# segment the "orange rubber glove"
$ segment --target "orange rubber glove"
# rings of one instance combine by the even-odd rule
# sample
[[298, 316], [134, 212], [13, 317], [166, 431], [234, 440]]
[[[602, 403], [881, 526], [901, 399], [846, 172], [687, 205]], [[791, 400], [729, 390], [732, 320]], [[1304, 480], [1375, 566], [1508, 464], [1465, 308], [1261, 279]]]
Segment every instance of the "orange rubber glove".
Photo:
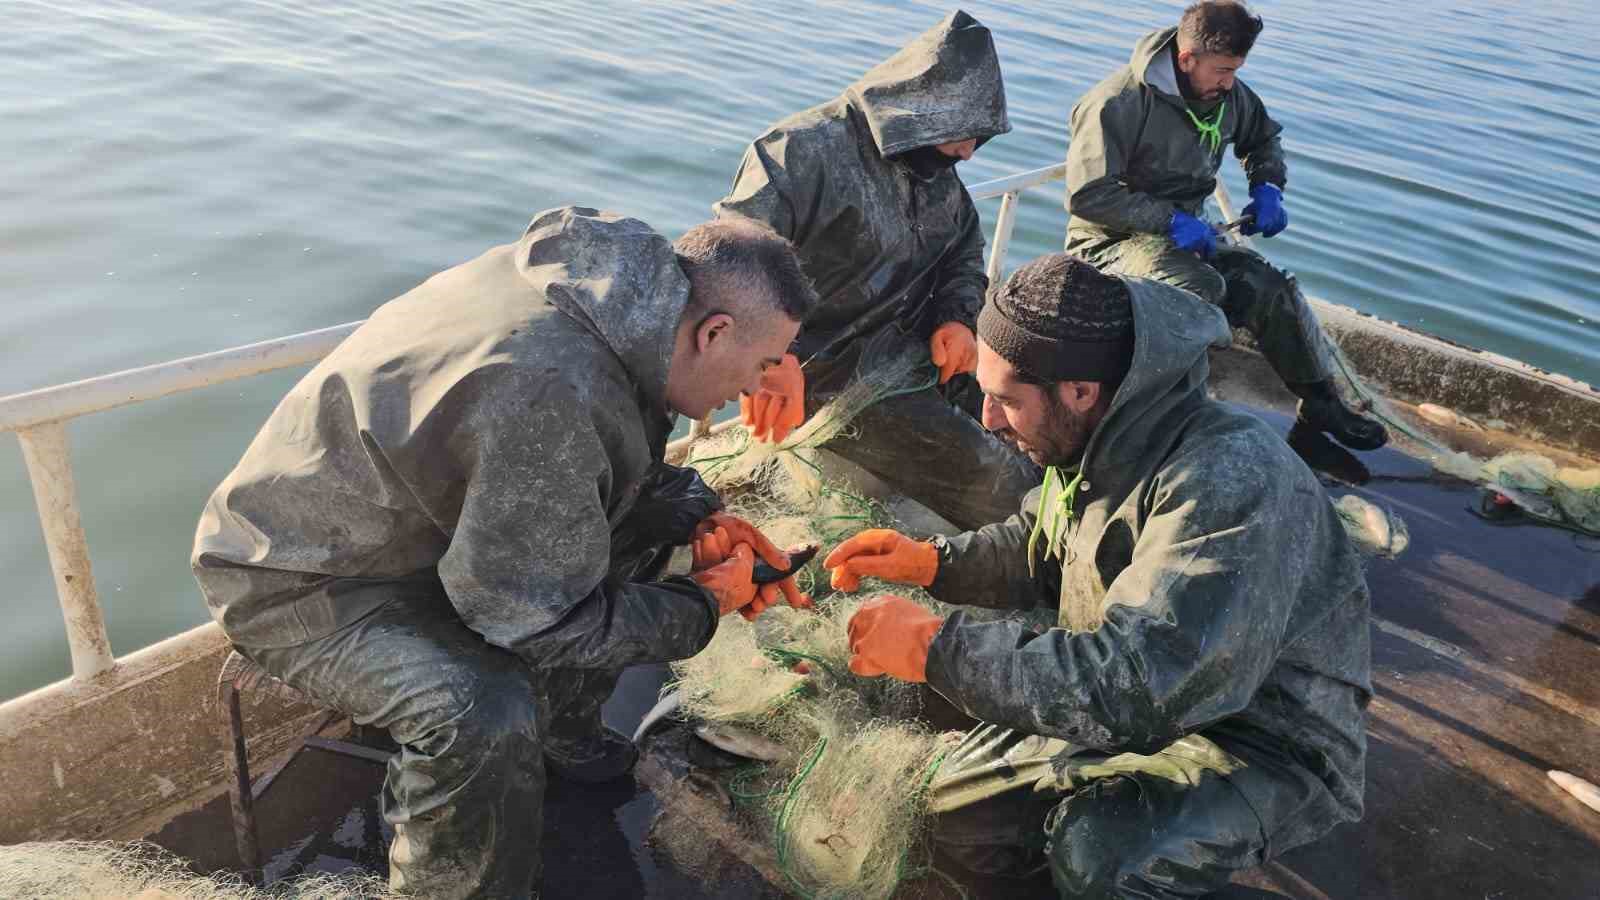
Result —
[[793, 354], [785, 354], [780, 364], [768, 368], [762, 375], [761, 387], [754, 396], [741, 395], [740, 403], [742, 421], [756, 440], [780, 443], [804, 421], [804, 377], [797, 357]]
[[[720, 512], [708, 517], [695, 527], [692, 549], [693, 555], [692, 572], [708, 569], [728, 559], [737, 544], [748, 544], [768, 564], [779, 569], [787, 569], [791, 562], [788, 554], [780, 550], [758, 529], [739, 517]], [[756, 601], [739, 611], [750, 620], [781, 599], [797, 610], [813, 608], [813, 602], [798, 588], [794, 576], [775, 583], [759, 586]]]
[[867, 601], [854, 613], [847, 626], [850, 652], [849, 668], [856, 675], [872, 677], [886, 674], [903, 681], [926, 682], [926, 669], [930, 646], [945, 621], [912, 601], [895, 595], [883, 595]]
[[934, 580], [938, 566], [938, 550], [930, 543], [915, 541], [890, 529], [867, 529], [839, 544], [825, 559], [822, 566], [832, 572], [830, 582], [835, 589], [850, 592], [858, 590], [861, 576], [870, 576], [893, 582], [928, 587]]
[[721, 616], [741, 610], [757, 599], [758, 587], [753, 580], [753, 567], [755, 555], [749, 544], [741, 543], [735, 547], [727, 560], [703, 570], [691, 573], [691, 577], [716, 598]]
[[951, 321], [940, 325], [933, 333], [930, 340], [930, 353], [932, 362], [940, 369], [939, 383], [943, 384], [956, 374], [975, 372], [977, 361], [977, 347], [975, 337], [971, 329], [963, 323]]

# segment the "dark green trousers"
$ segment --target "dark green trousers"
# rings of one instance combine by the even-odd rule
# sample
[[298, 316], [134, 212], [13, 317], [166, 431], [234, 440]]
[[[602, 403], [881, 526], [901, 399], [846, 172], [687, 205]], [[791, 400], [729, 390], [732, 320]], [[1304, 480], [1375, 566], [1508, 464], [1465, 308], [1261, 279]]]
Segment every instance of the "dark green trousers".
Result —
[[537, 895], [541, 866], [542, 803], [546, 785], [543, 751], [552, 738], [580, 738], [599, 727], [599, 709], [614, 688], [619, 672], [532, 669], [520, 656], [489, 644], [463, 624], [441, 590], [437, 598], [399, 597], [334, 634], [297, 646], [246, 651], [260, 666], [323, 705], [350, 715], [358, 723], [386, 729], [402, 749], [390, 758], [381, 801], [383, 815], [396, 831], [389, 853], [391, 885], [401, 892], [427, 898], [523, 898]]
[[1050, 776], [934, 817], [933, 836], [942, 853], [976, 875], [1023, 876], [1047, 867], [1062, 898], [1172, 898], [1200, 896], [1224, 887], [1235, 872], [1259, 865], [1285, 850], [1325, 833], [1341, 820], [1330, 793], [1307, 769], [1269, 755], [1253, 759], [1230, 753], [1204, 735], [1190, 735], [1154, 755], [1073, 753]]
[[1108, 273], [1152, 279], [1183, 288], [1222, 308], [1231, 326], [1245, 329], [1254, 337], [1261, 352], [1286, 384], [1305, 384], [1331, 378], [1332, 367], [1325, 339], [1314, 313], [1292, 275], [1272, 265], [1257, 252], [1239, 247], [1220, 247], [1212, 260], [1203, 260], [1195, 253], [1179, 250], [1166, 236], [1142, 235], [1122, 241], [1078, 244], [1067, 249]]

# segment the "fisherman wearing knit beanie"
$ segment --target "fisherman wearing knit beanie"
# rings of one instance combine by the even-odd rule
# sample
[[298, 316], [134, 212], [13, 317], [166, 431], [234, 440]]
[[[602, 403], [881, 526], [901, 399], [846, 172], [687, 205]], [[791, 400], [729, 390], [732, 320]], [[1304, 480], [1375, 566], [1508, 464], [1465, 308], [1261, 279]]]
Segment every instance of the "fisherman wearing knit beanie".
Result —
[[978, 319], [979, 379], [988, 393], [983, 420], [984, 426], [1043, 466], [1076, 464], [1089, 435], [1105, 413], [1130, 364], [1133, 352], [1133, 314], [1128, 288], [1121, 279], [1105, 275], [1077, 257], [1060, 253], [1039, 258], [1018, 269], [1004, 284], [993, 289]]

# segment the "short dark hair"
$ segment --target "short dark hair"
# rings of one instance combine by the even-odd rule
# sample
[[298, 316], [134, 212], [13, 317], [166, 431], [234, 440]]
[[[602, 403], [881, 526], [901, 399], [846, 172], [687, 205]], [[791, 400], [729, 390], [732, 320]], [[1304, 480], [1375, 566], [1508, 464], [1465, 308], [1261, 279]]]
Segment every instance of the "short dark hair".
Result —
[[1215, 54], [1238, 57], [1246, 57], [1264, 26], [1262, 19], [1251, 13], [1244, 3], [1233, 0], [1203, 0], [1186, 8], [1179, 24], [1178, 41], [1180, 49], [1202, 54]]
[[730, 216], [696, 225], [676, 240], [673, 245], [680, 267], [690, 281], [691, 297], [684, 316], [704, 317], [714, 311], [732, 311], [748, 304], [747, 297], [759, 297], [794, 321], [803, 322], [817, 305], [818, 296], [791, 243], [764, 224], [744, 217]]

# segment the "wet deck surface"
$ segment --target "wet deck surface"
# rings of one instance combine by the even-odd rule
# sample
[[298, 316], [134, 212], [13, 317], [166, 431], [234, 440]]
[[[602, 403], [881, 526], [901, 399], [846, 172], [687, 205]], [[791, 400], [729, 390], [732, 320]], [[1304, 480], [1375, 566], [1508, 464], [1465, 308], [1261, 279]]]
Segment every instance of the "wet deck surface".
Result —
[[[1371, 708], [1366, 818], [1244, 877], [1221, 897], [1363, 898], [1594, 898], [1600, 895], [1600, 818], [1547, 779], [1546, 769], [1561, 769], [1600, 784], [1600, 541], [1549, 528], [1495, 526], [1470, 514], [1478, 489], [1432, 475], [1426, 466], [1393, 450], [1366, 455], [1354, 466], [1336, 450], [1317, 467], [1341, 473], [1347, 482], [1326, 480], [1334, 496], [1351, 491], [1394, 508], [1409, 524], [1412, 546], [1398, 561], [1373, 561], [1367, 570], [1373, 598], [1373, 676], [1377, 695]], [[630, 786], [609, 791], [552, 784], [544, 836], [547, 897], [745, 898], [775, 895], [751, 871], [722, 856], [685, 871], [667, 862], [649, 833], [658, 808], [653, 797]], [[259, 805], [269, 876], [361, 866], [383, 871], [386, 833], [376, 809], [382, 766], [308, 749], [275, 782]], [[151, 836], [207, 869], [235, 866], [225, 798]], [[652, 702], [665, 671], [659, 667], [630, 671], [606, 710], [607, 722], [629, 733]], [[1050, 896], [1048, 882], [981, 889], [979, 896]], [[1264, 416], [1286, 431], [1288, 419], [1268, 413]]]

